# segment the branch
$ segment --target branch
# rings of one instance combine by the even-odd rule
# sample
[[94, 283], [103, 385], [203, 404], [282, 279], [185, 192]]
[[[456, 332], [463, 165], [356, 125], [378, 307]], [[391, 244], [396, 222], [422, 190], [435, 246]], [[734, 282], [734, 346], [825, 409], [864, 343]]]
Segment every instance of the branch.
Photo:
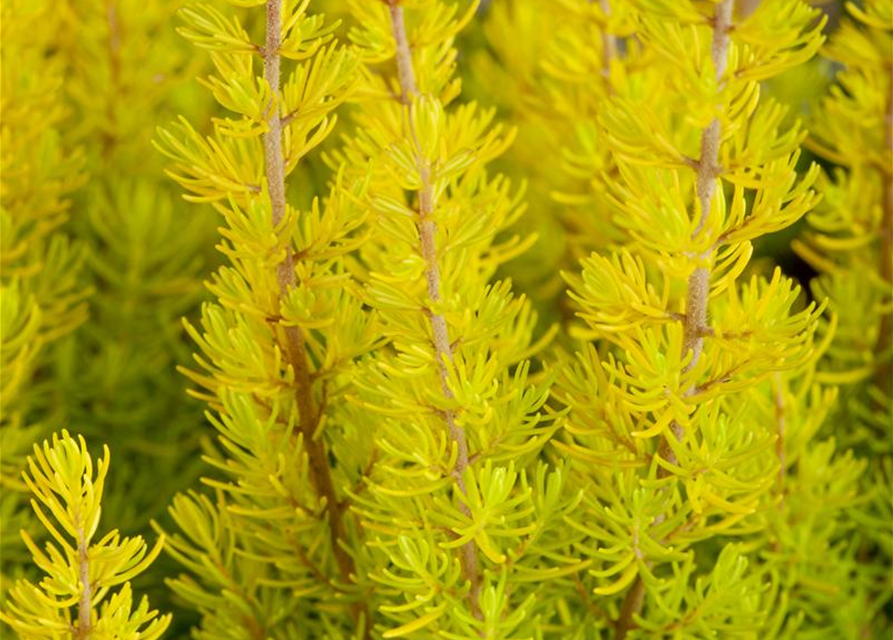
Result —
[[83, 527], [79, 527], [77, 531], [78, 576], [82, 588], [79, 602], [78, 617], [78, 624], [75, 636], [77, 640], [88, 640], [92, 632], [92, 623], [91, 618], [93, 593], [89, 578], [89, 565], [88, 561], [89, 543], [85, 536]]
[[[440, 287], [440, 278], [435, 240], [436, 226], [432, 218], [434, 210], [434, 197], [431, 182], [430, 166], [427, 159], [416, 156], [416, 161], [422, 187], [419, 192], [418, 231], [422, 256], [426, 264], [427, 294], [433, 304], [441, 302]], [[398, 4], [398, 0], [388, 0], [392, 29], [396, 47], [396, 62], [401, 91], [401, 103], [410, 106], [412, 97], [418, 93], [412, 62], [411, 51], [407, 40], [402, 7]], [[428, 316], [432, 331], [439, 377], [442, 391], [447, 398], [453, 398], [447, 383], [446, 360], [452, 360], [453, 354], [445, 319], [442, 314], [430, 312]], [[460, 558], [463, 574], [470, 584], [468, 599], [470, 609], [476, 618], [482, 619], [479, 602], [482, 579], [479, 564], [476, 545], [473, 540], [460, 547]], [[444, 417], [451, 439], [457, 447], [458, 455], [452, 474], [461, 492], [467, 494], [463, 474], [469, 463], [467, 439], [464, 428], [456, 423], [454, 410], [445, 410]], [[471, 517], [470, 509], [460, 500], [460, 509], [465, 516]]]
[[[704, 338], [710, 331], [707, 320], [710, 273], [707, 267], [698, 265], [689, 278], [683, 327], [683, 355], [692, 352], [691, 359], [685, 369], [686, 374], [696, 365], [702, 352]], [[696, 167], [696, 191], [700, 206], [701, 216], [693, 235], [693, 240], [700, 234], [709, 215], [719, 173], [720, 121], [716, 118], [702, 131], [699, 158]], [[724, 0], [716, 5], [711, 53], [717, 83], [726, 72], [728, 60], [729, 32], [735, 0]], [[623, 640], [634, 624], [633, 617], [640, 612], [644, 603], [644, 583], [639, 575], [624, 599], [616, 629], [616, 640]], [[665, 435], [658, 448], [658, 456], [675, 465], [677, 460], [669, 441], [670, 436], [682, 441], [684, 428], [675, 421], [670, 424], [671, 435]], [[702, 264], [708, 260], [710, 255], [709, 251], [698, 256], [698, 261]], [[665, 521], [665, 513], [655, 517], [655, 525]], [[658, 472], [658, 477], [665, 477], [668, 473], [662, 466]], [[688, 395], [694, 390], [690, 388]]]
[[[295, 394], [299, 412], [299, 428], [309, 460], [311, 479], [317, 494], [325, 500], [329, 518], [331, 545], [342, 579], [348, 584], [354, 581], [356, 570], [352, 556], [342, 547], [341, 541], [347, 539], [344, 523], [342, 503], [338, 500], [332, 479], [324, 442], [315, 437], [321, 414], [313, 399], [309, 360], [302, 329], [296, 326], [282, 327], [286, 339], [285, 350], [295, 376]], [[282, 123], [279, 106], [281, 13], [283, 0], [268, 0], [266, 7], [266, 37], [264, 51], [264, 77], [273, 94], [267, 116], [268, 129], [263, 137], [267, 186], [271, 204], [273, 229], [278, 227], [285, 217], [287, 209], [285, 194], [285, 161], [282, 149]], [[276, 271], [281, 301], [295, 285], [294, 255], [289, 242], [285, 256]], [[368, 630], [368, 613], [365, 604], [358, 603], [353, 608], [355, 619], [365, 615], [366, 626]]]
[[[617, 56], [618, 50], [617, 37], [605, 27], [601, 34], [603, 46], [602, 65], [602, 72], [607, 79], [610, 75], [610, 70], [611, 60]], [[610, 0], [599, 0], [599, 6], [606, 19], [609, 18], [611, 14]]]
[[[710, 274], [707, 266], [698, 266], [689, 277], [683, 326], [683, 355], [691, 352], [692, 356], [684, 372], [690, 371], [698, 363], [703, 347], [704, 337], [710, 335], [711, 330], [707, 323], [707, 311]], [[715, 118], [701, 134], [700, 157], [697, 163], [696, 190], [701, 212], [701, 216], [693, 235], [693, 240], [701, 233], [709, 215], [720, 169], [719, 163], [720, 123]], [[717, 5], [713, 26], [712, 58], [717, 82], [723, 77], [727, 67], [729, 38], [728, 34], [732, 16], [734, 0], [725, 0]], [[658, 452], [661, 457], [675, 465], [676, 459], [665, 437]], [[680, 441], [684, 434], [681, 426], [674, 422], [671, 426], [672, 435]], [[698, 261], [703, 264], [709, 259], [710, 251], [698, 256]]]

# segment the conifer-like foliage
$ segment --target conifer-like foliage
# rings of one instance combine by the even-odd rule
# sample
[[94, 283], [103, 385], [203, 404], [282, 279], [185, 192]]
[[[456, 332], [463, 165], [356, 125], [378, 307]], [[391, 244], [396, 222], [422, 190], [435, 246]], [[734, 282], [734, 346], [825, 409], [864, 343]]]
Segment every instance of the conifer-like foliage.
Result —
[[[205, 481], [217, 490], [216, 499], [185, 494], [176, 499], [171, 511], [181, 533], [171, 537], [171, 552], [193, 571], [172, 583], [175, 591], [202, 612], [201, 638], [292, 637], [306, 629], [363, 637], [370, 621], [356, 565], [358, 531], [346, 514], [344, 487], [352, 485], [366, 463], [358, 446], [359, 425], [344, 421], [336, 411], [352, 375], [353, 360], [376, 344], [374, 325], [364, 314], [342, 257], [362, 241], [363, 212], [358, 205], [359, 194], [334, 188], [330, 198], [314, 201], [309, 211], [294, 210], [286, 200], [286, 182], [304, 156], [325, 139], [336, 122], [331, 113], [350, 94], [356, 82], [357, 57], [332, 37], [333, 26], [320, 15], [308, 13], [308, 3], [281, 2], [247, 2], [243, 18], [205, 4], [183, 8], [181, 34], [210, 53], [216, 72], [203, 81], [227, 114], [214, 120], [210, 135], [201, 135], [187, 120], [158, 133], [158, 147], [174, 161], [170, 174], [187, 189], [187, 200], [211, 203], [223, 218], [219, 248], [229, 261], [207, 285], [217, 301], [204, 305], [200, 325], [186, 327], [200, 349], [194, 369], [183, 371], [198, 387], [191, 393], [210, 404], [209, 418], [219, 431], [220, 451], [207, 459], [223, 476]], [[262, 39], [256, 43], [242, 23], [259, 23]]]
[[375, 311], [386, 343], [365, 360], [351, 401], [372, 413], [374, 467], [352, 495], [371, 550], [370, 578], [379, 588], [382, 637], [524, 638], [555, 613], [554, 598], [539, 589], [544, 579], [578, 569], [568, 557], [549, 562], [561, 514], [573, 506], [563, 498], [564, 472], [536, 461], [538, 452], [557, 427], [556, 416], [546, 406], [550, 375], [531, 376], [528, 358], [541, 347], [531, 339], [536, 318], [524, 296], [513, 294], [510, 281], [494, 279], [495, 269], [529, 245], [529, 239], [500, 234], [522, 214], [521, 191], [486, 166], [509, 145], [513, 132], [494, 122], [494, 111], [471, 102], [458, 105], [461, 85], [455, 76], [454, 38], [476, 8], [434, 1], [409, 4], [353, 3], [360, 24], [349, 32], [366, 64], [363, 89], [370, 97], [353, 114], [357, 127], [335, 158], [363, 172], [355, 179], [365, 185], [373, 233], [362, 256], [368, 275], [363, 300]]
[[[0, 622], [3, 632], [34, 639], [386, 640], [882, 639], [893, 629], [893, 420], [893, 284], [892, 1], [772, 0], [217, 0], [155, 3], [3, 2], [0, 248], [0, 480]], [[117, 463], [108, 475], [109, 449], [95, 463], [74, 427], [112, 447]]]
[[83, 262], [83, 248], [71, 242], [63, 227], [69, 214], [72, 192], [84, 183], [82, 152], [66, 145], [60, 132], [69, 113], [61, 95], [65, 61], [53, 53], [52, 39], [59, 27], [58, 16], [46, 2], [4, 2], [2, 6], [2, 86], [0, 136], [0, 369], [0, 500], [3, 584], [23, 566], [17, 531], [28, 517], [23, 499], [27, 490], [19, 475], [32, 444], [48, 433], [48, 425], [59, 418], [59, 406], [53, 401], [56, 390], [43, 375], [61, 338], [79, 326], [86, 318], [85, 293], [77, 278]]
[[[780, 417], [770, 422], [758, 407], [775, 391], [779, 412], [784, 412], [786, 371], [802, 372], [816, 355], [812, 339], [819, 311], [814, 303], [797, 310], [798, 287], [777, 270], [769, 277], [741, 277], [751, 255], [751, 241], [795, 222], [816, 203], [814, 166], [797, 176], [800, 131], [779, 129], [784, 109], [759, 95], [758, 82], [810, 58], [822, 42], [818, 13], [798, 2], [764, 3], [746, 18], [736, 15], [732, 2], [702, 3], [634, 2], [636, 32], [646, 64], [602, 106], [600, 121], [620, 177], [608, 186], [618, 214], [616, 223], [629, 239], [621, 251], [585, 259], [581, 276], [568, 276], [581, 317], [596, 336], [615, 347], [602, 354], [587, 348], [567, 373], [565, 399], [571, 409], [566, 438], [560, 446], [575, 460], [593, 490], [586, 498], [587, 514], [570, 521], [596, 561], [594, 593], [625, 596], [607, 609], [604, 624], [613, 625], [618, 638], [644, 633], [701, 633], [728, 625], [766, 637], [774, 598], [784, 597], [761, 588], [766, 579], [758, 554], [746, 557], [739, 536], [758, 550], [761, 536], [775, 554], [782, 551], [765, 513], [785, 510], [786, 476], [793, 457], [800, 456]], [[712, 569], [698, 571], [699, 558], [713, 558]], [[660, 112], [648, 102], [655, 93], [663, 97]], [[679, 73], [666, 73], [667, 64], [680, 65]], [[767, 38], [769, 24], [778, 32]]]
[[10, 590], [8, 610], [0, 616], [21, 638], [54, 640], [60, 638], [132, 638], [136, 640], [156, 640], [170, 623], [170, 615], [158, 616], [158, 612], [150, 609], [145, 597], [134, 607], [130, 580], [144, 571], [151, 564], [162, 548], [163, 538], [150, 550], [141, 537], [122, 538], [116, 529], [96, 540], [100, 522], [102, 497], [110, 459], [108, 448], [97, 462], [94, 476], [94, 465], [83, 438], [76, 440], [64, 430], [41, 446], [35, 445], [33, 455], [28, 458], [28, 470], [21, 475], [33, 496], [31, 504], [39, 520], [53, 537], [42, 551], [24, 529], [21, 534], [37, 565], [45, 574], [38, 585], [22, 579]]
[[[857, 384], [864, 389], [847, 401], [848, 410], [861, 422], [882, 432], [889, 431], [891, 372], [891, 289], [890, 230], [893, 225], [893, 200], [891, 175], [893, 124], [890, 69], [893, 64], [893, 16], [888, 2], [870, 2], [863, 8], [849, 4], [849, 14], [825, 48], [825, 55], [844, 66], [816, 114], [806, 145], [836, 165], [833, 172], [823, 177], [824, 202], [809, 217], [811, 230], [795, 246], [821, 274], [813, 283], [816, 298], [828, 298], [841, 320], [827, 359], [834, 370], [823, 375], [832, 383]], [[847, 287], [845, 282], [856, 274], [864, 274], [868, 282], [862, 287]]]
[[821, 178], [825, 199], [808, 218], [811, 230], [795, 241], [795, 247], [820, 274], [812, 283], [815, 297], [827, 297], [839, 320], [826, 356], [820, 364], [817, 379], [842, 386], [841, 399], [834, 411], [852, 428], [839, 436], [869, 459], [869, 469], [863, 474], [861, 492], [866, 498], [856, 518], [858, 529], [852, 545], [862, 570], [849, 581], [859, 583], [866, 615], [874, 618], [877, 629], [889, 633], [893, 619], [888, 607], [893, 596], [888, 569], [893, 558], [893, 504], [893, 426], [891, 401], [893, 357], [893, 197], [893, 8], [890, 2], [867, 2], [863, 7], [847, 4], [848, 16], [826, 46], [823, 54], [843, 65], [829, 93], [817, 112], [806, 144], [837, 167]]
[[105, 507], [120, 526], [147, 528], [147, 515], [162, 513], [174, 492], [195, 479], [197, 464], [182, 464], [182, 456], [189, 449], [197, 456], [201, 408], [183, 395], [182, 380], [169, 375], [174, 366], [188, 362], [191, 353], [184, 343], [181, 316], [196, 314], [204, 259], [211, 254], [216, 228], [212, 212], [194, 213], [189, 204], [177, 198], [177, 187], [163, 175], [164, 158], [152, 148], [153, 122], [166, 123], [180, 111], [197, 114], [207, 110], [206, 101], [182, 99], [195, 93], [192, 76], [200, 69], [202, 60], [190, 57], [191, 48], [172, 28], [177, 3], [118, 0], [101, 3], [70, 0], [60, 7], [61, 24], [54, 43], [69, 64], [63, 89], [73, 111], [65, 138], [84, 150], [90, 181], [75, 195], [70, 233], [86, 245], [86, 264], [80, 276], [93, 292], [89, 299], [91, 319], [61, 349], [53, 371], [64, 391], [68, 422], [82, 426], [87, 437], [101, 437], [115, 452], [119, 466], [149, 459], [161, 478], [130, 478], [128, 491], [113, 493]]

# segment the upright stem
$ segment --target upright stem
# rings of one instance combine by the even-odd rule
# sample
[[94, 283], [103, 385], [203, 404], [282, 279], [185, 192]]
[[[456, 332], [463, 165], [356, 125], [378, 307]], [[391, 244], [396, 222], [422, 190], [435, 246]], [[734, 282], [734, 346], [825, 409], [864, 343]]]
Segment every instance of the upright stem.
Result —
[[412, 63], [411, 50], [407, 38], [403, 10], [399, 4], [399, 0], [388, 0], [393, 36], [395, 40], [395, 53], [399, 83], [401, 88], [401, 99], [405, 104], [409, 104], [412, 96], [418, 94], [418, 90]]
[[[324, 443], [315, 437], [321, 414], [313, 398], [309, 359], [306, 351], [304, 335], [299, 326], [284, 327], [287, 356], [295, 376], [295, 396], [299, 411], [299, 428], [303, 438], [303, 444], [309, 460], [311, 480], [318, 495], [325, 499], [333, 552], [343, 581], [351, 583], [356, 572], [353, 557], [341, 546], [346, 537], [342, 505], [337, 496], [332, 479]], [[285, 183], [285, 164], [282, 149], [282, 126], [278, 96], [280, 77], [281, 0], [267, 0], [266, 37], [264, 52], [264, 78], [274, 93], [267, 117], [268, 130], [263, 136], [265, 155], [265, 170], [274, 228], [279, 226], [286, 214]], [[281, 301], [295, 285], [294, 257], [290, 243], [286, 246], [286, 254], [276, 271]], [[355, 616], [365, 609], [365, 604], [354, 607]], [[368, 629], [368, 615], [365, 623]]]
[[[608, 77], [610, 73], [610, 66], [611, 60], [617, 56], [617, 37], [613, 34], [607, 31], [607, 29], [603, 29], [601, 34], [603, 46], [603, 54], [602, 67], [604, 75]], [[611, 11], [610, 0], [599, 0], [599, 6], [606, 17], [611, 16]]]
[[[432, 217], [434, 212], [434, 197], [428, 159], [417, 156], [416, 160], [421, 184], [417, 225], [422, 256], [426, 264], [427, 295], [433, 304], [441, 302], [439, 268], [437, 260], [436, 225]], [[418, 90], [412, 63], [411, 50], [407, 39], [402, 8], [396, 0], [388, 0], [392, 27], [396, 48], [396, 60], [401, 92], [401, 102], [410, 106], [412, 97]], [[441, 314], [429, 311], [428, 316], [432, 331], [441, 390], [448, 399], [453, 397], [447, 383], [446, 361], [454, 358], [445, 317]], [[476, 618], [482, 618], [479, 601], [482, 580], [475, 541], [469, 541], [460, 548], [460, 560], [464, 577], [469, 581], [470, 589], [468, 596], [469, 607]], [[467, 494], [463, 474], [469, 462], [467, 439], [464, 428], [457, 423], [454, 411], [446, 410], [443, 415], [450, 437], [457, 447], [457, 460], [452, 473], [461, 492]], [[459, 507], [466, 516], [471, 517], [470, 510], [463, 502]]]
[[[683, 355], [691, 353], [691, 358], [683, 371], [688, 372], [698, 363], [703, 348], [704, 336], [708, 333], [707, 313], [710, 273], [707, 263], [711, 255], [709, 251], [697, 256], [698, 265], [689, 277], [686, 298], [686, 310], [683, 323]], [[701, 134], [700, 155], [697, 165], [696, 191], [700, 209], [700, 217], [693, 235], [693, 240], [702, 232], [710, 213], [720, 168], [718, 163], [721, 128], [719, 120], [715, 118]], [[713, 36], [711, 54], [717, 82], [723, 77], [727, 67], [729, 32], [734, 0], [725, 0], [717, 5], [713, 26]], [[675, 464], [676, 458], [665, 437], [657, 451], [663, 459]], [[680, 441], [684, 435], [683, 428], [675, 422], [671, 426], [672, 435]]]
[[76, 631], [76, 640], [88, 640], [92, 632], [92, 623], [91, 619], [93, 594], [89, 578], [89, 567], [88, 556], [89, 542], [85, 537], [83, 528], [78, 528], [78, 546], [77, 550], [78, 558], [78, 575], [82, 588], [79, 602], [78, 615], [78, 625]]
[[634, 616], [640, 613], [644, 604], [645, 586], [643, 580], [638, 576], [626, 594], [622, 603], [619, 617], [616, 624], [615, 631], [615, 638], [618, 640], [623, 640], [627, 634], [635, 625]]
[[[709, 290], [709, 270], [705, 263], [709, 260], [710, 251], [699, 256], [700, 264], [689, 278], [684, 326], [683, 353], [692, 352], [692, 358], [685, 371], [692, 369], [697, 363], [700, 357], [707, 328], [707, 305]], [[718, 163], [721, 128], [719, 120], [715, 118], [702, 133], [699, 160], [697, 165], [696, 188], [701, 214], [692, 239], [695, 239], [702, 232], [710, 213], [720, 168]], [[732, 16], [733, 0], [725, 0], [716, 7], [711, 55], [715, 71], [715, 80], [719, 83], [727, 68], [729, 37], [728, 32]]]
[[[683, 356], [691, 352], [691, 358], [684, 371], [689, 372], [697, 363], [701, 355], [704, 338], [708, 329], [707, 319], [710, 273], [707, 263], [710, 258], [710, 251], [697, 256], [698, 265], [689, 277], [686, 299], [686, 311], [683, 323]], [[700, 209], [700, 217], [693, 235], [693, 240], [702, 232], [709, 216], [720, 168], [718, 164], [721, 129], [719, 120], [715, 119], [702, 131], [700, 145], [700, 156], [697, 164], [696, 191]], [[728, 59], [729, 33], [735, 0], [724, 0], [716, 6], [713, 28], [711, 54], [717, 84], [726, 72]], [[633, 625], [633, 616], [642, 610], [645, 592], [641, 577], [637, 577], [626, 595], [616, 627], [616, 640], [623, 640]], [[665, 436], [658, 447], [658, 455], [674, 465], [677, 461], [669, 441], [670, 436], [680, 440], [684, 437], [684, 427], [674, 420], [670, 425], [671, 435]], [[655, 518], [655, 524], [665, 521], [666, 516], [662, 514]], [[665, 478], [667, 473], [662, 467], [658, 475]]]

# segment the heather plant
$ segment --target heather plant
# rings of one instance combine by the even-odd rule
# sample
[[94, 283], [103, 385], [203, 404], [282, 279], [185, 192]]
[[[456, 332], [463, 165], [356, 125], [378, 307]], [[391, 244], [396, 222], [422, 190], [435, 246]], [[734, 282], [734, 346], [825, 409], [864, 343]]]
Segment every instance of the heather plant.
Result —
[[[784, 556], [790, 531], [772, 525], [795, 511], [802, 492], [823, 490], [848, 495], [860, 465], [848, 457], [832, 460], [833, 443], [824, 443], [822, 465], [836, 465], [834, 487], [818, 486], [828, 478], [807, 478], [795, 490], [786, 479], [792, 461], [815, 453], [798, 449], [801, 435], [817, 424], [785, 417], [791, 392], [788, 371], [802, 378], [817, 355], [812, 338], [821, 309], [814, 303], [796, 309], [799, 288], [776, 269], [770, 278], [741, 278], [752, 253], [752, 240], [792, 224], [815, 205], [816, 166], [797, 176], [799, 130], [780, 128], [784, 109], [759, 95], [759, 82], [809, 59], [821, 44], [819, 13], [798, 2], [764, 3], [746, 18], [736, 16], [732, 2], [700, 3], [635, 2], [636, 35], [651, 63], [641, 83], [634, 73], [601, 110], [600, 121], [617, 166], [618, 179], [610, 184], [618, 224], [628, 233], [628, 245], [610, 255], [594, 254], [582, 262], [582, 275], [568, 278], [582, 318], [593, 333], [615, 348], [583, 351], [567, 374], [568, 436], [559, 446], [577, 459], [586, 484], [596, 487], [585, 499], [586, 514], [568, 521], [583, 534], [578, 546], [596, 559], [591, 590], [608, 598], [602, 621], [619, 638], [675, 632], [695, 635], [731, 625], [742, 633], [762, 637], [788, 633], [794, 617], [776, 625], [771, 613], [785, 609], [783, 588], [801, 589], [775, 574], [768, 558]], [[820, 389], [814, 384], [803, 403], [822, 403]], [[801, 523], [799, 544], [812, 544], [810, 527]], [[663, 114], [647, 102], [652, 92], [662, 95]], [[776, 420], [768, 420], [762, 407], [771, 402], [776, 406]], [[680, 65], [679, 73], [653, 72], [663, 64]]]
[[[52, 7], [4, 5], [4, 128], [3, 203], [14, 225], [3, 241], [21, 244], [17, 250], [4, 251], [4, 305], [11, 310], [17, 295], [28, 294], [18, 309], [31, 312], [30, 332], [14, 339], [15, 319], [4, 325], [3, 350], [26, 347], [32, 359], [18, 358], [19, 372], [4, 369], [4, 382], [19, 380], [2, 391], [3, 410], [14, 412], [17, 428], [3, 429], [4, 503], [3, 591], [23, 572], [33, 578], [18, 530], [26, 527], [42, 540], [38, 522], [22, 500], [20, 472], [29, 444], [59, 427], [76, 425], [87, 437], [99, 436], [111, 445], [122, 469], [151, 463], [156, 474], [118, 474], [104, 504], [106, 517], [128, 533], [151, 531], [149, 515], [162, 514], [174, 492], [197, 477], [201, 410], [182, 393], [182, 382], [169, 374], [176, 361], [185, 362], [190, 355], [181, 338], [181, 314], [193, 312], [201, 285], [198, 274], [210, 245], [211, 215], [179, 216], [188, 205], [173, 198], [174, 188], [162, 174], [163, 159], [153, 151], [146, 113], [161, 118], [183, 107], [183, 88], [191, 89], [183, 74], [198, 68], [182, 54], [189, 46], [168, 27], [176, 6], [155, 4], [147, 11], [127, 2], [85, 3], [72, 0]], [[167, 592], [160, 569], [151, 574], [154, 601], [164, 603]], [[191, 112], [207, 108], [203, 100], [189, 100], [184, 107]], [[13, 279], [35, 289], [13, 293]], [[47, 234], [43, 240], [15, 236], [26, 232]], [[61, 154], [74, 152], [71, 163], [60, 162]], [[42, 114], [43, 131], [34, 114]], [[64, 250], [67, 237], [74, 249]]]
[[[817, 110], [806, 145], [836, 166], [822, 177], [823, 202], [808, 218], [811, 227], [794, 246], [821, 274], [812, 283], [816, 299], [828, 298], [839, 319], [822, 377], [829, 382], [845, 385], [845, 399], [841, 407], [861, 429], [873, 430], [866, 439], [888, 449], [890, 439], [873, 437], [889, 431], [891, 372], [891, 270], [890, 249], [893, 208], [890, 179], [893, 120], [893, 102], [889, 69], [893, 63], [893, 17], [889, 3], [869, 2], [862, 8], [849, 4], [849, 14], [825, 48], [825, 55], [843, 66], [829, 92]], [[864, 286], [846, 286], [856, 273], [865, 276]]]
[[[803, 0], [233, 0], [196, 3], [19, 3], [3, 4], [2, 187], [2, 499], [0, 624], [21, 638], [374, 639], [806, 639], [887, 637], [893, 620], [891, 473], [891, 43], [893, 3], [879, 0], [815, 7]], [[787, 274], [787, 237], [808, 266]], [[78, 431], [107, 448], [95, 463]], [[108, 478], [109, 448], [118, 462]]]

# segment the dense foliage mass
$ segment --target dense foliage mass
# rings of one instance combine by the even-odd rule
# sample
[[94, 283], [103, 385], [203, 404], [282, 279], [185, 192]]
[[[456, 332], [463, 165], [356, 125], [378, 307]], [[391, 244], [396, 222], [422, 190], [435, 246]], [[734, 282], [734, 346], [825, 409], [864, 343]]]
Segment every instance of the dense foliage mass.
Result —
[[24, 639], [372, 640], [393, 638], [467, 640], [777, 639], [888, 638], [893, 625], [893, 0], [809, 3], [805, 0], [235, 0], [176, 2], [3, 0], [0, 179], [0, 484], [0, 625]]

